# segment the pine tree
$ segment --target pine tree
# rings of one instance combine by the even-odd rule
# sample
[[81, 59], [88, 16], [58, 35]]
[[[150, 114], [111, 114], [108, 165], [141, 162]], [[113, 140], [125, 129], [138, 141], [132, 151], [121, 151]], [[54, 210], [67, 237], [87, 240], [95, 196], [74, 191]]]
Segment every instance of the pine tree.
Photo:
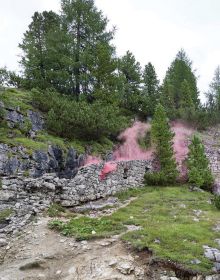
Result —
[[144, 86], [143, 87], [142, 94], [147, 100], [147, 112], [146, 112], [148, 116], [152, 116], [154, 114], [155, 108], [159, 100], [159, 82], [154, 66], [150, 63], [148, 63], [145, 67], [143, 74], [143, 82]]
[[138, 113], [140, 108], [140, 95], [141, 73], [141, 68], [140, 63], [136, 61], [135, 56], [129, 51], [127, 51], [126, 55], [124, 55], [121, 59], [120, 58], [118, 63], [119, 79], [120, 82], [119, 87], [119, 91], [121, 95], [121, 106], [135, 113]]
[[201, 141], [200, 138], [195, 135], [194, 136], [189, 147], [189, 151], [187, 163], [188, 168], [188, 172], [189, 182], [194, 185], [198, 187], [200, 187], [206, 190], [212, 190], [213, 178], [211, 171], [209, 167], [209, 162], [205, 154], [205, 150], [204, 146]]
[[170, 184], [175, 182], [178, 174], [176, 162], [174, 158], [173, 144], [172, 142], [174, 135], [170, 128], [165, 110], [161, 104], [157, 104], [152, 124], [151, 132], [152, 142], [155, 148], [155, 155], [158, 167], [159, 172], [155, 173], [145, 173], [145, 179], [147, 183], [159, 184], [163, 185], [166, 184]]
[[179, 110], [183, 99], [187, 99], [183, 96], [183, 92], [181, 92], [182, 84], [185, 80], [188, 83], [189, 91], [187, 91], [187, 95], [190, 92], [191, 99], [195, 108], [198, 108], [199, 104], [199, 97], [198, 99], [199, 92], [197, 86], [197, 79], [192, 68], [192, 63], [188, 57], [187, 56], [184, 50], [180, 50], [182, 51], [179, 51], [175, 59], [171, 64], [166, 74], [164, 81], [162, 93], [164, 95], [162, 100], [166, 100], [166, 98], [169, 98], [169, 93], [167, 90], [167, 83], [171, 85], [172, 85], [174, 98], [174, 105], [173, 110]]
[[170, 119], [174, 119], [175, 118], [177, 114], [176, 111], [177, 111], [175, 107], [174, 96], [174, 86], [170, 83], [168, 79], [165, 79], [163, 85], [163, 91], [161, 95], [160, 96], [160, 103], [163, 104], [164, 109], [165, 107], [166, 112]]
[[180, 103], [179, 114], [182, 119], [191, 121], [190, 120], [194, 119], [195, 113], [195, 107], [193, 103], [191, 91], [191, 89], [188, 82], [185, 80], [184, 80], [181, 85], [180, 92]]
[[207, 106], [212, 110], [219, 110], [220, 108], [220, 66], [218, 66], [215, 71], [213, 79], [209, 86], [209, 90], [206, 94], [206, 95], [208, 102]]

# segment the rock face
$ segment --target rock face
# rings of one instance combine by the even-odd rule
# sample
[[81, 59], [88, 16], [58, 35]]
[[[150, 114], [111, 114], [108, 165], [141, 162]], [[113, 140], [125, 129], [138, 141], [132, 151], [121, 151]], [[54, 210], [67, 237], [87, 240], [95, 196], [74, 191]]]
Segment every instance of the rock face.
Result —
[[[84, 156], [78, 156], [76, 151], [72, 148], [64, 152], [60, 147], [53, 145], [49, 146], [47, 150], [36, 150], [31, 152], [23, 146], [19, 145], [15, 147], [11, 147], [8, 145], [0, 143], [0, 176], [14, 175], [21, 172], [27, 176], [39, 177], [46, 173], [55, 173], [59, 176], [67, 178], [71, 178], [75, 176], [79, 167], [81, 166], [84, 160]], [[3, 102], [0, 102], [0, 109], [4, 109], [4, 118], [9, 128], [17, 128], [25, 130], [29, 138], [35, 138], [37, 132], [43, 130], [45, 127], [45, 122], [43, 116], [37, 111], [31, 110], [27, 110], [26, 113], [22, 112], [19, 107], [13, 108], [5, 106]], [[13, 138], [13, 129], [11, 133]]]
[[[2, 188], [0, 191], [0, 211], [9, 208], [14, 210], [14, 214], [7, 221], [9, 222], [3, 224], [0, 230], [0, 235], [5, 232], [8, 233], [18, 229], [28, 222], [31, 216], [48, 208], [51, 203], [56, 202], [64, 206], [71, 207], [81, 204], [83, 202], [91, 201], [108, 196], [129, 188], [139, 187], [143, 186], [143, 180], [146, 167], [150, 165], [148, 161], [132, 161], [128, 162], [120, 162], [116, 171], [108, 174], [105, 180], [100, 180], [99, 176], [104, 164], [87, 166], [87, 167], [80, 168], [76, 176], [71, 179], [59, 178], [54, 174], [46, 174], [39, 178], [25, 178], [21, 176], [13, 177], [4, 177], [2, 180]], [[127, 177], [124, 178], [124, 167], [128, 168]]]
[[67, 156], [64, 155], [64, 151], [60, 147], [51, 145], [49, 146], [47, 151], [39, 150], [34, 151], [33, 154], [29, 154], [27, 149], [22, 146], [12, 147], [5, 144], [0, 144], [0, 176], [14, 175], [18, 173], [23, 173], [29, 176], [35, 177], [39, 177], [46, 173], [55, 173], [59, 176], [69, 178], [71, 178], [76, 175], [78, 169], [83, 163], [84, 159], [84, 155], [78, 156], [76, 151], [72, 148], [68, 149]]
[[36, 132], [37, 131], [42, 130], [44, 127], [44, 120], [41, 114], [38, 112], [30, 110], [28, 110], [27, 114], [32, 126], [32, 131]]

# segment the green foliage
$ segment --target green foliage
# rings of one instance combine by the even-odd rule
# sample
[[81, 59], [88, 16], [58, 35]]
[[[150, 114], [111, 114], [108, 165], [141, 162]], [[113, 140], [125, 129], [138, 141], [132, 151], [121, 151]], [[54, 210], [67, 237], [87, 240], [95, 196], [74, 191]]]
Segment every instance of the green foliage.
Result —
[[[121, 129], [125, 128], [128, 123], [125, 117], [121, 116], [119, 108], [111, 104], [107, 105], [101, 101], [97, 101], [91, 104], [84, 101], [80, 101], [78, 102], [68, 97], [62, 96], [56, 93], [53, 94], [51, 91], [40, 92], [35, 90], [33, 94], [34, 104], [45, 111], [48, 111], [47, 122], [48, 129], [56, 135], [70, 139], [75, 139], [73, 138], [88, 140], [99, 140], [106, 136], [112, 135], [116, 136]], [[47, 99], [49, 102], [45, 103]]]
[[[210, 273], [214, 264], [204, 256], [203, 244], [215, 248], [219, 248], [215, 240], [219, 236], [218, 232], [212, 230], [219, 220], [219, 213], [214, 206], [207, 202], [214, 197], [210, 193], [190, 192], [187, 186], [175, 187], [152, 188], [148, 187], [137, 190], [129, 190], [124, 193], [118, 194], [123, 200], [133, 196], [137, 197], [129, 203], [126, 207], [121, 208], [108, 217], [98, 218], [94, 219], [86, 217], [81, 217], [76, 219], [64, 222], [58, 221], [54, 221], [51, 226], [64, 234], [76, 236], [78, 240], [109, 236], [119, 233], [124, 232], [121, 238], [129, 243], [136, 249], [142, 250], [147, 248], [153, 251], [153, 257], [157, 259], [167, 260], [178, 263], [188, 269], [196, 270], [200, 272]], [[126, 232], [126, 225], [133, 225], [140, 226], [139, 230]], [[193, 220], [197, 208], [202, 211], [198, 223]], [[198, 264], [192, 264], [193, 259], [198, 259], [202, 262]], [[159, 243], [154, 241], [159, 239]]]
[[19, 108], [20, 111], [25, 114], [27, 110], [32, 109], [34, 109], [33, 108], [30, 103], [31, 101], [31, 97], [30, 92], [17, 90], [18, 89], [7, 89], [1, 92], [0, 93], [0, 101], [2, 101], [6, 107]]
[[51, 204], [47, 211], [47, 212], [50, 218], [51, 217], [57, 217], [59, 216], [66, 211], [65, 208], [60, 205], [61, 204], [53, 203], [55, 204]]
[[15, 87], [19, 88], [22, 84], [23, 79], [13, 71], [8, 71], [7, 68], [0, 68], [0, 86], [4, 86]]
[[109, 93], [112, 88], [112, 84], [114, 84], [116, 63], [114, 51], [114, 47], [110, 44], [114, 36], [114, 30], [107, 30], [107, 25], [108, 21], [96, 7], [94, 1], [76, 0], [61, 0], [61, 14], [59, 15], [51, 11], [40, 13], [37, 12], [33, 15], [32, 20], [20, 46], [23, 52], [21, 61], [24, 71], [25, 82], [24, 85], [28, 88], [39, 87], [40, 89], [53, 88], [61, 93], [71, 95], [78, 99], [80, 94], [83, 94], [89, 98], [97, 90], [102, 89]]
[[131, 198], [137, 197], [137, 196], [142, 194], [143, 193], [143, 189], [141, 188], [131, 188], [124, 191], [118, 192], [115, 195], [119, 200], [123, 202]]
[[139, 136], [138, 139], [138, 143], [140, 147], [144, 150], [145, 150], [151, 147], [151, 132], [149, 131], [147, 131], [144, 136]]
[[13, 212], [13, 210], [11, 209], [6, 209], [1, 211], [0, 212], [0, 223], [4, 222], [6, 218], [8, 218]]
[[189, 147], [189, 151], [187, 163], [188, 169], [188, 173], [189, 181], [190, 183], [202, 188], [206, 190], [212, 190], [213, 181], [214, 181], [211, 171], [209, 167], [209, 162], [205, 154], [205, 151], [204, 146], [201, 141], [200, 138], [195, 135], [194, 136]]
[[207, 93], [206, 94], [207, 101], [205, 106], [204, 107], [203, 111], [204, 111], [203, 115], [204, 115], [203, 119], [205, 119], [206, 128], [207, 127], [219, 123], [220, 115], [220, 67], [218, 66], [215, 71], [213, 79], [209, 86], [209, 89]]
[[76, 239], [77, 240], [82, 240], [100, 237], [108, 237], [112, 235], [121, 233], [125, 228], [124, 226], [119, 223], [112, 221], [107, 217], [104, 217], [100, 219], [95, 219], [87, 217], [80, 217], [82, 218], [71, 219], [70, 222], [66, 223], [58, 221], [53, 221], [49, 224], [51, 229], [52, 228], [59, 230], [65, 235], [73, 235]]
[[[170, 184], [175, 182], [178, 174], [176, 163], [174, 157], [173, 145], [172, 140], [174, 135], [169, 126], [165, 110], [161, 104], [158, 104], [155, 111], [154, 117], [152, 123], [151, 135], [152, 141], [155, 147], [155, 155], [157, 163], [157, 167], [160, 173], [156, 174], [146, 173], [145, 176], [145, 181], [147, 184], [154, 183], [157, 185], [160, 184], [164, 185], [165, 184], [170, 183]], [[163, 182], [164, 179], [164, 184]]]
[[214, 200], [214, 204], [217, 209], [220, 210], [220, 195], [215, 195]]
[[131, 52], [127, 51], [127, 53], [118, 61], [119, 79], [119, 90], [121, 98], [121, 106], [126, 109], [131, 111], [134, 113], [138, 113], [141, 103], [141, 93], [140, 89], [141, 77], [141, 67], [139, 62], [137, 62], [134, 56]]
[[150, 186], [154, 185], [155, 186], [166, 186], [174, 183], [175, 182], [175, 178], [173, 174], [168, 175], [168, 174], [163, 171], [159, 171], [157, 172], [153, 172], [145, 173], [144, 177], [146, 186], [147, 185]]
[[27, 170], [26, 169], [23, 173], [24, 178], [25, 177], [29, 177], [30, 175], [29, 171]]
[[[162, 94], [161, 101], [167, 110], [168, 115], [172, 118], [174, 117], [178, 117], [179, 112], [178, 111], [182, 114], [186, 108], [189, 112], [189, 107], [192, 112], [195, 108], [196, 110], [199, 105], [199, 101], [198, 97], [199, 93], [197, 87], [197, 79], [192, 68], [192, 63], [187, 56], [184, 50], [180, 50], [175, 59], [172, 63], [167, 72], [164, 81], [162, 89]], [[187, 112], [186, 117], [191, 113]]]
[[142, 90], [142, 94], [146, 99], [145, 105], [146, 104], [147, 105], [144, 113], [148, 116], [153, 116], [156, 106], [159, 101], [160, 96], [159, 89], [159, 80], [158, 80], [154, 66], [150, 63], [149, 63], [145, 66], [143, 74], [143, 79], [144, 85]]
[[0, 107], [0, 122], [2, 122], [3, 121], [5, 116], [5, 112], [4, 108]]
[[29, 133], [32, 128], [32, 124], [30, 120], [28, 119], [26, 119], [23, 125], [19, 128], [23, 135], [24, 134], [26, 136], [28, 136]]

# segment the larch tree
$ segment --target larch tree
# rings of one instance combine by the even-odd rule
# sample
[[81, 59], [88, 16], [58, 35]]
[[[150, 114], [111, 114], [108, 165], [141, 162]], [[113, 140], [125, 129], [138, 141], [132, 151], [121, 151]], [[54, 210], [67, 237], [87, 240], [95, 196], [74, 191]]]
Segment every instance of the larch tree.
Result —
[[110, 44], [114, 36], [114, 30], [107, 30], [108, 19], [103, 16], [102, 12], [97, 9], [93, 0], [61, 0], [62, 16], [62, 22], [68, 32], [69, 44], [67, 55], [67, 57], [71, 58], [71, 62], [69, 66], [69, 72], [70, 84], [73, 86], [70, 89], [71, 93], [78, 99], [80, 94], [83, 93], [90, 96], [96, 90], [108, 86], [108, 79], [111, 79], [116, 66], [115, 57], [115, 48]]

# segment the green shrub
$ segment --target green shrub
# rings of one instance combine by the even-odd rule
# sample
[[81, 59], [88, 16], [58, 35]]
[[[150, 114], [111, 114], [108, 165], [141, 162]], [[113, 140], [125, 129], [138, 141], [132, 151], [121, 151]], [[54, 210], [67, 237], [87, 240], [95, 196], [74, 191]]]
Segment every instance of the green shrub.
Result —
[[91, 104], [84, 101], [77, 102], [69, 97], [63, 96], [55, 92], [50, 91], [46, 91], [43, 93], [35, 90], [32, 91], [34, 104], [41, 110], [48, 113], [47, 118], [47, 126], [50, 131], [56, 135], [70, 139], [74, 139], [75, 138], [85, 140], [99, 140], [110, 135], [117, 135], [121, 129], [125, 128], [128, 124], [127, 118], [122, 116], [119, 109], [116, 105], [108, 104], [98, 101]]
[[32, 128], [32, 124], [31, 121], [27, 119], [25, 122], [20, 128], [21, 133], [25, 135], [26, 137]]
[[220, 195], [215, 195], [214, 200], [214, 204], [217, 209], [220, 210]]
[[189, 146], [189, 151], [187, 163], [188, 169], [189, 184], [190, 183], [198, 187], [200, 187], [208, 191], [212, 191], [212, 186], [214, 181], [213, 176], [209, 167], [209, 162], [205, 154], [205, 149], [199, 137], [195, 135], [192, 140], [190, 145]]
[[176, 181], [176, 176], [171, 171], [170, 175], [169, 173], [162, 172], [164, 171], [160, 171], [158, 172], [147, 173], [144, 175], [145, 183], [146, 185], [153, 186], [164, 186], [174, 184]]
[[0, 107], [0, 122], [4, 119], [5, 115], [5, 111], [4, 108]]
[[55, 217], [60, 216], [60, 214], [65, 212], [65, 209], [59, 204], [55, 203], [51, 205], [50, 206], [48, 209], [48, 213], [49, 217]]

